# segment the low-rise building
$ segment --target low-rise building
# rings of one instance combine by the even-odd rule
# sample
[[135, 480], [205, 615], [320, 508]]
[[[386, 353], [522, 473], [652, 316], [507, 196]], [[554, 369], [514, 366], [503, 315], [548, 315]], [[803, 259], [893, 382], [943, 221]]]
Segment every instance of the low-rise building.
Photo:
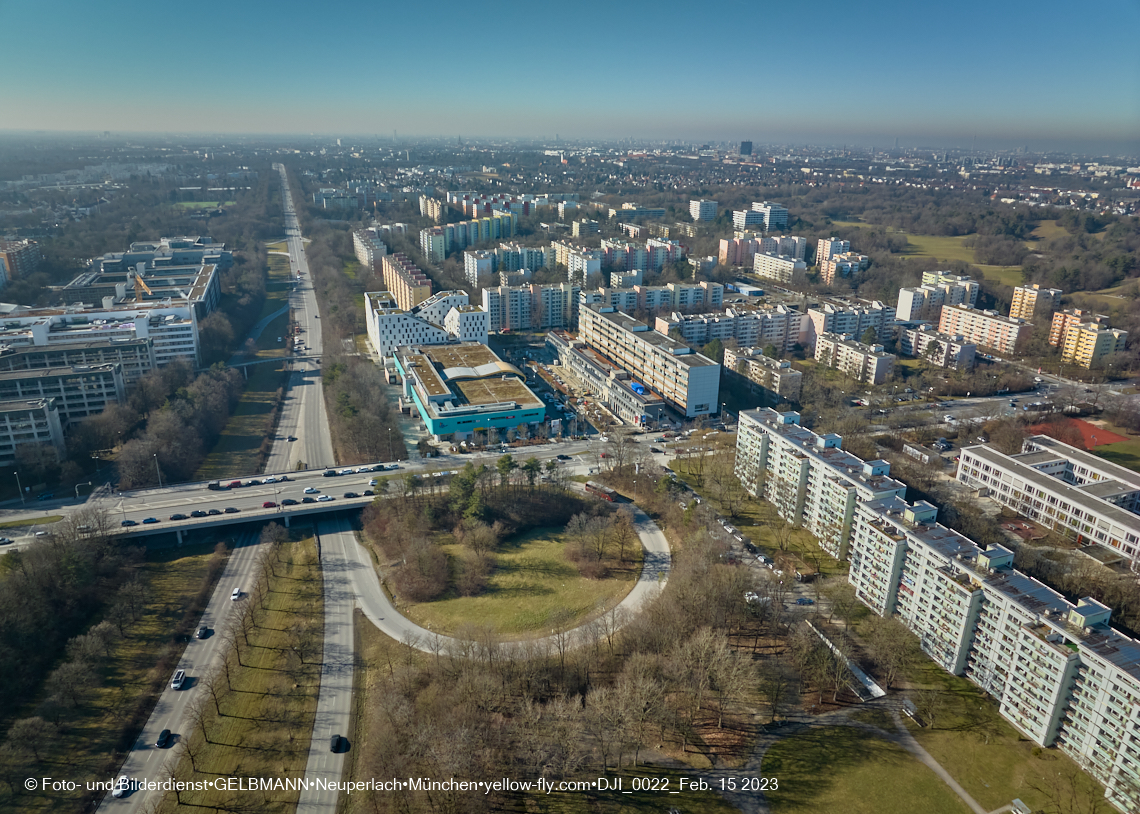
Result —
[[898, 346], [901, 355], [922, 358], [939, 367], [967, 371], [974, 369], [976, 354], [976, 344], [965, 341], [961, 335], [953, 336], [941, 333], [926, 324], [911, 328], [905, 328], [900, 331]]
[[839, 370], [855, 380], [870, 384], [881, 384], [886, 381], [893, 369], [896, 358], [893, 354], [885, 353], [881, 344], [869, 345], [834, 333], [823, 333], [817, 338], [815, 350], [815, 360], [821, 364]]
[[750, 389], [762, 396], [762, 406], [774, 406], [782, 400], [799, 402], [802, 392], [802, 373], [792, 368], [790, 362], [766, 356], [761, 347], [743, 347], [735, 348], [725, 347], [723, 366], [726, 376], [736, 376], [748, 382]]
[[994, 311], [973, 309], [963, 304], [957, 305], [943, 305], [938, 330], [943, 333], [962, 336], [964, 340], [1005, 355], [1013, 355], [1020, 352], [1028, 340], [1033, 329], [1032, 325], [1019, 320], [1003, 316]]
[[622, 204], [621, 208], [610, 208], [608, 212], [609, 218], [620, 218], [623, 222], [627, 220], [633, 220], [639, 218], [664, 218], [667, 211], [663, 208], [659, 208], [645, 207], [639, 204], [627, 202]]

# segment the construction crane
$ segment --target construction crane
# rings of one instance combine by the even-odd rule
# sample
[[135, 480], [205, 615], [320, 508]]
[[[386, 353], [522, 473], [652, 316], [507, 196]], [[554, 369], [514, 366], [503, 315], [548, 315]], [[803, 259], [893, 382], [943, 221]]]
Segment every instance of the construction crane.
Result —
[[134, 276], [134, 287], [136, 299], [136, 302], [141, 302], [143, 299], [143, 291], [153, 296], [153, 292], [141, 278], [141, 276], [136, 273]]

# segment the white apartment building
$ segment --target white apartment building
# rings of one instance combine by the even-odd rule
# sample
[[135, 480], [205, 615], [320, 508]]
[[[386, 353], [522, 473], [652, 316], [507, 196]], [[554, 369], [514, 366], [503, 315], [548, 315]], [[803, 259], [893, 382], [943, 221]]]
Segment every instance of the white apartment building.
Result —
[[647, 271], [660, 271], [668, 264], [685, 259], [685, 250], [679, 241], [660, 238], [649, 238], [645, 244], [645, 248], [647, 259]]
[[366, 294], [366, 323], [369, 341], [373, 349], [382, 359], [393, 354], [396, 348], [405, 345], [429, 346], [461, 341], [488, 344], [489, 319], [487, 312], [477, 306], [470, 306], [467, 293], [453, 290], [436, 293], [409, 310], [400, 309], [395, 299], [389, 292], [371, 292]]
[[755, 393], [758, 389], [765, 403], [760, 406], [773, 406], [781, 400], [798, 402], [802, 394], [802, 373], [792, 368], [790, 362], [768, 357], [760, 347], [747, 347], [731, 348], [725, 347], [723, 367], [726, 375], [741, 377]]
[[578, 287], [563, 283], [543, 285], [503, 286], [483, 289], [482, 305], [488, 316], [490, 331], [569, 329], [576, 320], [580, 291]]
[[477, 287], [479, 278], [488, 276], [494, 273], [496, 265], [496, 256], [494, 252], [487, 250], [465, 250], [464, 255], [464, 271], [466, 280], [472, 287]]
[[893, 337], [895, 329], [895, 309], [879, 301], [866, 302], [859, 304], [840, 300], [835, 302], [826, 302], [817, 308], [808, 308], [807, 315], [809, 325], [806, 345], [814, 348], [818, 337], [824, 333], [831, 333], [847, 335], [860, 339], [869, 327], [875, 331], [877, 341], [882, 342]]
[[639, 307], [639, 293], [636, 288], [626, 289], [619, 289], [602, 287], [591, 291], [580, 291], [579, 298], [579, 309], [584, 306], [597, 304], [609, 306], [623, 312], [636, 311]]
[[717, 218], [718, 202], [714, 200], [701, 200], [690, 200], [690, 214], [694, 221], [711, 221]]
[[765, 231], [769, 232], [787, 230], [789, 222], [788, 209], [781, 205], [765, 201], [763, 202], [754, 202], [751, 208], [762, 215]]
[[870, 260], [868, 256], [852, 252], [834, 255], [820, 263], [820, 281], [826, 285], [833, 285], [836, 280], [842, 277], [850, 277], [870, 266]]
[[738, 230], [743, 230], [752, 227], [763, 226], [765, 222], [765, 214], [757, 211], [751, 210], [733, 210], [732, 216], [734, 228]]
[[676, 330], [686, 343], [703, 345], [715, 339], [722, 341], [734, 340], [743, 345], [755, 345], [759, 337], [760, 320], [753, 314], [728, 309], [723, 313], [685, 314], [674, 312], [666, 317], [656, 317], [654, 328], [657, 332], [668, 335], [671, 331]]
[[820, 435], [799, 426], [799, 413], [763, 409], [742, 411], [739, 420], [735, 474], [747, 491], [772, 503], [782, 517], [809, 530], [832, 556], [845, 559], [857, 503], [905, 495], [906, 485], [889, 476], [889, 463], [885, 461], [864, 461], [841, 448], [842, 438], [834, 434]]
[[771, 254], [757, 253], [754, 258], [754, 273], [762, 278], [775, 280], [782, 283], [797, 282], [803, 282], [807, 268], [805, 261], [789, 257]]
[[527, 246], [516, 243], [504, 243], [493, 250], [496, 258], [496, 270], [505, 271], [517, 271], [522, 270], [535, 271], [554, 263], [554, 253], [543, 247]]
[[953, 305], [964, 304], [974, 307], [980, 287], [978, 282], [969, 278], [944, 272], [926, 272], [923, 280], [930, 278], [936, 282], [925, 282], [918, 287], [900, 289], [897, 311], [899, 319], [903, 321], [931, 320], [939, 318], [942, 305]]
[[637, 270], [635, 271], [616, 271], [610, 273], [610, 286], [613, 288], [631, 288], [636, 285], [643, 285], [643, 270]]
[[822, 263], [830, 259], [835, 255], [847, 253], [852, 249], [849, 241], [839, 239], [834, 237], [823, 239], [818, 239], [815, 260], [816, 265], [822, 265]]
[[579, 337], [589, 346], [641, 381], [645, 386], [659, 394], [667, 403], [687, 418], [717, 413], [720, 409], [719, 398], [720, 365], [698, 353], [610, 306], [592, 304], [581, 306], [579, 314]]
[[977, 295], [980, 289], [979, 283], [966, 275], [960, 275], [946, 270], [924, 271], [921, 280], [921, 285], [947, 285], [963, 287], [966, 292], [966, 299], [962, 301], [972, 307], [976, 305]]
[[1034, 327], [1029, 323], [1003, 316], [994, 311], [973, 309], [963, 304], [951, 306], [946, 304], [942, 306], [938, 328], [940, 332], [955, 335], [960, 335], [967, 341], [988, 349], [995, 350], [1002, 354], [1011, 355], [1017, 354], [1028, 340]]
[[585, 286], [589, 274], [600, 273], [603, 260], [603, 252], [598, 249], [590, 249], [575, 247], [566, 253], [567, 282], [572, 285]]
[[965, 341], [963, 337], [940, 333], [926, 324], [912, 328], [905, 328], [900, 331], [898, 346], [901, 355], [925, 359], [934, 365], [945, 368], [968, 371], [974, 367], [976, 356], [976, 344]]
[[884, 383], [892, 371], [896, 358], [893, 354], [885, 353], [882, 345], [877, 344], [871, 345], [847, 338], [842, 335], [825, 332], [817, 337], [814, 359], [821, 364], [838, 370], [857, 381], [875, 385]]
[[387, 246], [380, 237], [381, 233], [374, 228], [354, 229], [353, 234], [354, 253], [361, 265], [374, 271], [379, 271], [381, 267], [381, 258], [387, 254]]
[[1038, 435], [1025, 439], [1022, 453], [1008, 456], [987, 445], [966, 447], [961, 451], [957, 477], [964, 485], [985, 490], [986, 496], [1043, 526], [1085, 544], [1098, 543], [1117, 550], [1137, 563], [1140, 559], [1140, 474], [1046, 436]]

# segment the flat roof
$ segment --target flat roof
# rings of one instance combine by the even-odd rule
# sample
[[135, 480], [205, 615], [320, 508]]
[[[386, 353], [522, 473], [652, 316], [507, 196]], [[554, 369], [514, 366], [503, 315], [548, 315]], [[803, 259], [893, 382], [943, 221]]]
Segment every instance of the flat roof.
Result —
[[458, 343], [454, 344], [419, 347], [419, 349], [433, 361], [444, 369], [465, 367], [472, 368], [501, 361], [497, 355], [488, 347], [480, 343]]
[[[1140, 473], [1116, 464], [1092, 453], [1064, 443], [1046, 435], [1033, 435], [1026, 440], [1070, 461], [1077, 462], [1091, 469], [1095, 469], [1110, 474], [1113, 479], [1133, 485], [1136, 489], [1140, 489]], [[1024, 456], [1036, 453], [1023, 453], [1016, 459], [1025, 460]]]
[[515, 378], [486, 378], [484, 379], [468, 379], [454, 382], [454, 386], [468, 403], [474, 405], [491, 404], [510, 401], [518, 402], [520, 406], [541, 403], [523, 382]]
[[33, 368], [4, 371], [0, 371], [0, 382], [38, 378], [49, 378], [110, 372], [121, 365], [117, 362], [110, 362], [94, 365], [85, 365], [49, 368]]
[[501, 360], [488, 347], [478, 343], [459, 343], [436, 346], [414, 346], [398, 349], [410, 372], [414, 371], [427, 395], [433, 397], [452, 394], [465, 403], [476, 406], [516, 401], [520, 407], [541, 406], [543, 402], [525, 385], [525, 375], [515, 367]]

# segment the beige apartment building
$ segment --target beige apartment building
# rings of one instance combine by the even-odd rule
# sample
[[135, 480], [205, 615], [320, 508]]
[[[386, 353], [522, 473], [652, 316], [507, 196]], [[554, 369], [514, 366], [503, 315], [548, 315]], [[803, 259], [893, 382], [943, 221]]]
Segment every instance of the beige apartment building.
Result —
[[963, 337], [964, 341], [1005, 354], [1012, 355], [1018, 353], [1028, 340], [1033, 328], [1032, 324], [1000, 315], [996, 311], [974, 309], [962, 304], [946, 305], [942, 307], [938, 331], [942, 333]]
[[410, 310], [432, 295], [432, 284], [422, 270], [415, 266], [408, 257], [400, 252], [382, 257], [383, 278], [388, 292], [394, 297], [399, 308], [405, 310]]

